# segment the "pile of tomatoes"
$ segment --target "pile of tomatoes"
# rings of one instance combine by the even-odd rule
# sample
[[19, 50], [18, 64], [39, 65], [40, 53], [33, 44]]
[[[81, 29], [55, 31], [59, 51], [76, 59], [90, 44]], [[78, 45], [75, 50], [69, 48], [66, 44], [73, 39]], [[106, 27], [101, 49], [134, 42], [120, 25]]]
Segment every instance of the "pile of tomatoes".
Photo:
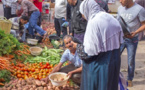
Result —
[[26, 79], [32, 77], [36, 79], [40, 79], [39, 80], [43, 78], [46, 78], [52, 70], [53, 69], [53, 65], [51, 65], [48, 63], [32, 63], [34, 64], [28, 63], [24, 64], [20, 63], [16, 65], [15, 66], [12, 62], [12, 68], [14, 71], [13, 70], [13, 75], [20, 79]]

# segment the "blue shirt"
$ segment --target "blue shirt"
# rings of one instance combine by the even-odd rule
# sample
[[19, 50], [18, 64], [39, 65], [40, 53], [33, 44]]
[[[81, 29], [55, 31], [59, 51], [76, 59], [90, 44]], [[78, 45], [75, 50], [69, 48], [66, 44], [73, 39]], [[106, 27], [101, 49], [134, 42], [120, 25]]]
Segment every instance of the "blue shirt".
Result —
[[66, 49], [61, 58], [60, 62], [63, 63], [67, 61], [70, 61], [73, 65], [74, 63], [75, 67], [81, 67], [82, 61], [79, 57], [77, 53], [77, 50], [74, 55], [72, 54], [71, 53], [69, 49]]

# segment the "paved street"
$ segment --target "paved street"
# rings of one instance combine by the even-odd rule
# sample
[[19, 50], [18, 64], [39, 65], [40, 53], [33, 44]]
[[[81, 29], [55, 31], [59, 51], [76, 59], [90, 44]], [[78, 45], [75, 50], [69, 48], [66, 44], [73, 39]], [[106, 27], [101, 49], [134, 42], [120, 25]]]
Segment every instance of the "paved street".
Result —
[[[131, 88], [128, 89], [131, 90], [145, 90], [145, 40], [143, 40], [139, 42], [137, 50], [136, 59], [136, 66], [135, 77], [133, 81], [134, 86]], [[126, 50], [125, 50], [122, 55], [121, 58], [122, 56], [121, 63], [121, 70], [126, 78], [127, 74], [127, 54]], [[1, 2], [0, 5], [0, 16], [3, 16], [3, 8]]]

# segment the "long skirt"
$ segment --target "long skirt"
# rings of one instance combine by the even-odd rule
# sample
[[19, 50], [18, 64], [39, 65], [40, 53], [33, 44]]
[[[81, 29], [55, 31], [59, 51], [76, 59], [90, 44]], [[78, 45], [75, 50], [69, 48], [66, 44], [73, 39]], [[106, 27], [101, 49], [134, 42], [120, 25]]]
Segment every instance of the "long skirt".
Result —
[[83, 62], [82, 81], [81, 79], [81, 90], [118, 90], [118, 84], [120, 68], [120, 50], [118, 49], [117, 49], [110, 51], [101, 53], [98, 55], [93, 57], [92, 60], [84, 61]]

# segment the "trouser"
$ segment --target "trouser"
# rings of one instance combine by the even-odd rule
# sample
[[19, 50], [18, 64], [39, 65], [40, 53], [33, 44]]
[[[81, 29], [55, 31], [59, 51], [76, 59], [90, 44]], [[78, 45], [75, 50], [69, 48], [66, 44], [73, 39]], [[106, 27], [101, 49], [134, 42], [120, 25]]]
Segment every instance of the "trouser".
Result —
[[39, 28], [41, 27], [37, 25], [37, 22], [39, 18], [40, 14], [40, 12], [38, 11], [34, 11], [31, 15], [30, 17], [28, 31], [29, 29], [29, 34], [32, 35], [34, 35], [34, 30], [37, 30], [35, 31], [41, 35], [43, 35], [47, 32], [45, 31], [41, 28]]
[[55, 29], [58, 37], [59, 36], [60, 38], [61, 34], [61, 31], [63, 33], [62, 37], [65, 37], [63, 36], [67, 35], [67, 28], [65, 27], [60, 26], [66, 21], [61, 20], [64, 18], [57, 19], [57, 18], [54, 19]]
[[11, 18], [11, 7], [5, 7], [4, 5], [4, 17], [8, 18], [7, 19]]
[[[59, 72], [63, 72], [67, 73], [76, 69], [78, 68], [76, 67], [72, 64], [69, 64], [69, 65], [62, 67], [59, 71]], [[80, 86], [81, 78], [81, 73], [76, 73], [74, 74], [73, 74], [71, 78], [74, 83]]]
[[124, 43], [123, 43], [120, 48], [121, 54], [125, 48], [127, 49], [128, 59], [128, 80], [131, 80], [132, 81], [134, 76], [135, 66], [135, 59], [136, 51], [138, 43], [138, 37], [135, 37], [131, 39], [127, 38], [124, 39]]

